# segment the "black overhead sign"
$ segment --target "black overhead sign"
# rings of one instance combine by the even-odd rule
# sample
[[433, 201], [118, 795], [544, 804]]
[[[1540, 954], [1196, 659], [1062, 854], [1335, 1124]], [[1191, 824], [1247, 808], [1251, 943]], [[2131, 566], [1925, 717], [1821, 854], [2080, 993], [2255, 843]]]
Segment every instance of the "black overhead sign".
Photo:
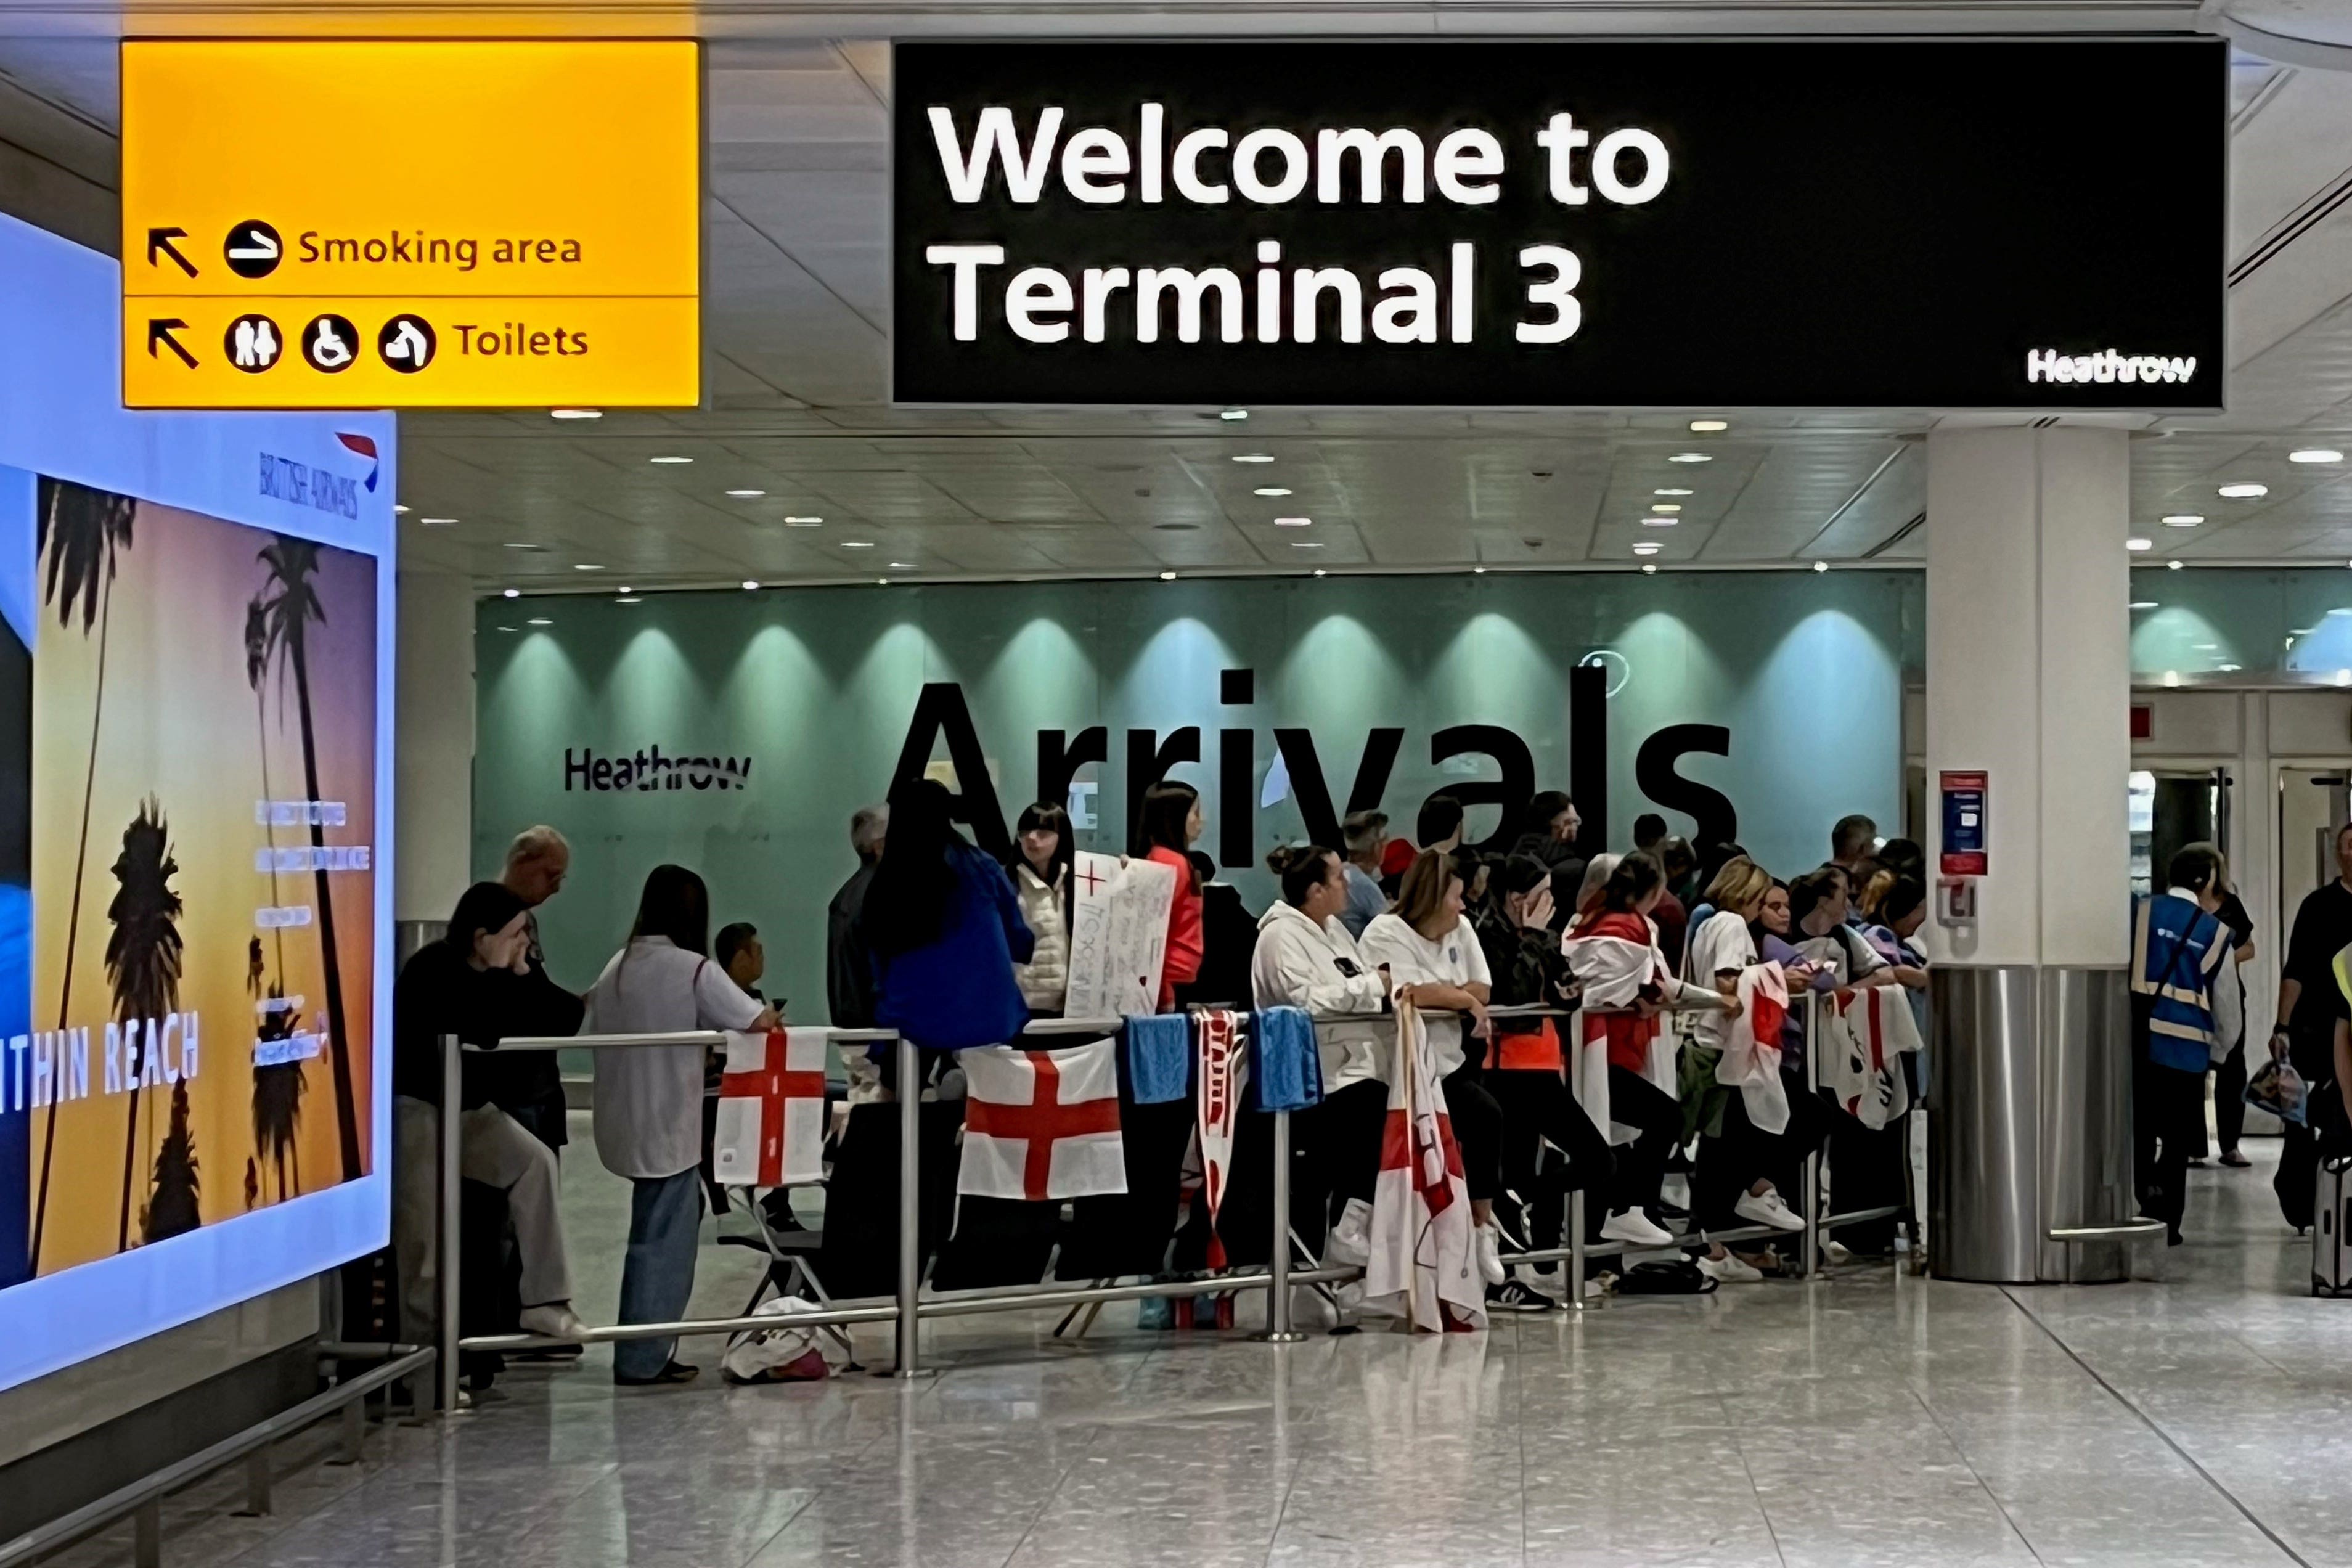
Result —
[[900, 43], [894, 75], [894, 397], [902, 403], [2211, 408], [2222, 403], [2226, 46], [2213, 39], [1631, 40]]

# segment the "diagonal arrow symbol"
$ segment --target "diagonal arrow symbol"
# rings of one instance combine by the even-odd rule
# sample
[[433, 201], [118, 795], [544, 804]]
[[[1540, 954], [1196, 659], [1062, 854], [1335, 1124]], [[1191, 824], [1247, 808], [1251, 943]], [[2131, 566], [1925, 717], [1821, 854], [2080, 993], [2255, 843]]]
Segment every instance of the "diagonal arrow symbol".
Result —
[[160, 358], [158, 345], [167, 346], [191, 369], [197, 367], [198, 360], [172, 334], [175, 329], [184, 330], [188, 326], [183, 319], [151, 319], [148, 323], [147, 351], [151, 356]]
[[175, 226], [149, 227], [147, 240], [147, 259], [151, 267], [159, 265], [158, 254], [167, 255], [192, 279], [198, 275], [198, 268], [184, 256], [172, 242], [176, 239], [188, 237], [186, 229]]

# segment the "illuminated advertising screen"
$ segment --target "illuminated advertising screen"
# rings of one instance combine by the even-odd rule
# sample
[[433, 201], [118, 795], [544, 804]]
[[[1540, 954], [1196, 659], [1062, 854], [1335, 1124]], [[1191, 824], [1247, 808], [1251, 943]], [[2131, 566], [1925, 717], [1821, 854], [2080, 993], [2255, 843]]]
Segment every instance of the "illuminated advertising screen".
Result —
[[319, 1271], [383, 1244], [387, 1231], [389, 844], [392, 422], [381, 415], [141, 415], [125, 412], [106, 364], [115, 351], [114, 262], [0, 218], [0, 1388]]

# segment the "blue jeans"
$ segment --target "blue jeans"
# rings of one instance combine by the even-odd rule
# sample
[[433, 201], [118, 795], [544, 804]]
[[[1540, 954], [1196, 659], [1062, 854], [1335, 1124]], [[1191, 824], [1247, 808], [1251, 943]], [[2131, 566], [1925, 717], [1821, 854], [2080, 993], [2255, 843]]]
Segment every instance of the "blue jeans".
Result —
[[[694, 1279], [702, 1204], [698, 1169], [691, 1167], [667, 1178], [633, 1178], [630, 1228], [621, 1288], [617, 1321], [624, 1323], [675, 1321], [685, 1317]], [[614, 1369], [619, 1378], [651, 1379], [670, 1362], [676, 1343], [675, 1339], [622, 1341], [615, 1343]]]

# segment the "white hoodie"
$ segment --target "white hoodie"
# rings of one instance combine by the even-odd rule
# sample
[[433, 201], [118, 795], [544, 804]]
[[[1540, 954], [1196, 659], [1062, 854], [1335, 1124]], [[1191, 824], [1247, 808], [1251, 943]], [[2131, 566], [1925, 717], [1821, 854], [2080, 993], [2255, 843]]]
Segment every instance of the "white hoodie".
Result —
[[[1319, 1058], [1326, 1095], [1356, 1081], [1387, 1081], [1383, 1065], [1392, 1048], [1391, 1036], [1374, 1020], [1385, 1006], [1389, 990], [1378, 972], [1366, 963], [1344, 925], [1335, 915], [1319, 927], [1294, 905], [1278, 900], [1262, 915], [1252, 963], [1253, 1000], [1257, 1007], [1286, 1005], [1302, 1008], [1315, 1017]], [[1365, 1015], [1361, 1022], [1334, 1015]]]

